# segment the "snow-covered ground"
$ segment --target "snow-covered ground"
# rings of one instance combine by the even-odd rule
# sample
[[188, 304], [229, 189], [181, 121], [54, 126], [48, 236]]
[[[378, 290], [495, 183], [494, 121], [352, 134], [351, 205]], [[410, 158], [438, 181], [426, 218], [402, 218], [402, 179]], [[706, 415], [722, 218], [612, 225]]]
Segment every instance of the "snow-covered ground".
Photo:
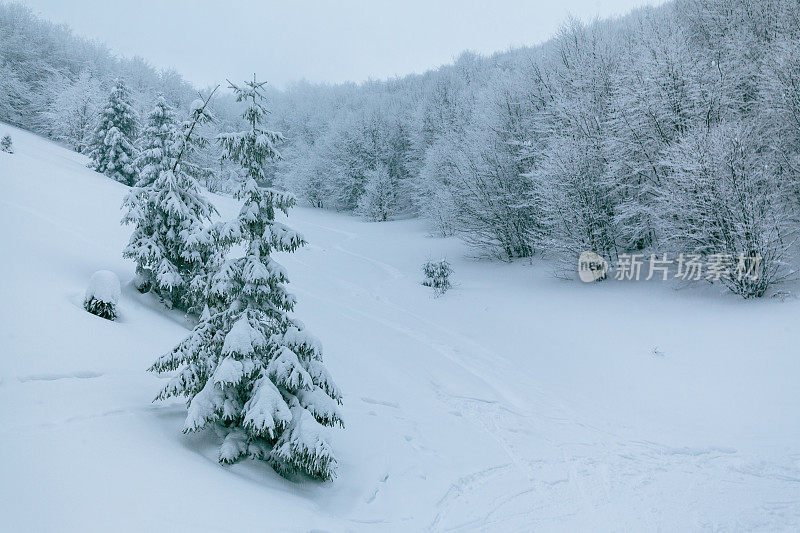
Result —
[[[0, 531], [40, 531], [577, 530], [798, 530], [800, 519], [800, 303], [795, 299], [746, 302], [704, 287], [679, 290], [662, 283], [586, 284], [553, 279], [548, 266], [477, 261], [457, 240], [428, 238], [420, 221], [366, 223], [344, 215], [297, 208], [289, 219], [311, 244], [296, 254], [281, 257], [299, 300], [296, 313], [324, 343], [327, 365], [345, 394], [346, 429], [330, 432], [340, 463], [338, 480], [326, 484], [286, 482], [261, 463], [246, 461], [226, 468], [216, 463], [216, 443], [211, 435], [183, 435], [184, 403], [150, 403], [164, 381], [144, 370], [187, 333], [188, 321], [130, 287], [134, 266], [120, 255], [130, 230], [119, 225], [124, 187], [85, 168], [85, 158], [35, 136], [0, 124], [0, 133], [11, 132], [17, 153], [0, 158]], [[82, 299], [91, 274], [100, 268], [114, 271], [123, 282], [119, 321], [109, 322], [83, 311]], [[440, 299], [421, 284], [420, 264], [443, 255], [454, 265], [456, 287]], [[213, 198], [226, 217], [237, 210], [232, 199]]]

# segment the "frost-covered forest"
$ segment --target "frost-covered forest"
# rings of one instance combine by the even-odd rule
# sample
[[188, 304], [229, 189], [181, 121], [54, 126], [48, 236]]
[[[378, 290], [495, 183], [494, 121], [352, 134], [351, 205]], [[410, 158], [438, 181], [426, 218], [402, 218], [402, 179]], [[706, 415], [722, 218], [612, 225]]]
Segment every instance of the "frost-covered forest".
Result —
[[[653, 250], [725, 255], [756, 254], [764, 258], [764, 275], [759, 283], [729, 286], [742, 296], [760, 296], [772, 283], [792, 276], [800, 186], [800, 14], [796, 0], [678, 0], [660, 7], [641, 9], [619, 19], [589, 23], [566, 21], [556, 37], [542, 45], [483, 57], [464, 52], [454, 63], [426, 73], [384, 81], [337, 85], [295, 84], [285, 91], [268, 90], [272, 124], [287, 139], [279, 148], [284, 158], [270, 167], [266, 181], [292, 192], [306, 205], [353, 213], [374, 221], [423, 216], [436, 234], [459, 236], [482, 253], [505, 259], [543, 255], [573, 263], [579, 252], [592, 249], [613, 263], [622, 254]], [[37, 19], [25, 8], [13, 4], [0, 6], [0, 84], [0, 118], [68, 144], [79, 152], [85, 150], [99, 109], [116, 77], [125, 80], [131, 91], [139, 129], [158, 92], [178, 109], [185, 109], [198, 93], [175, 72], [154, 70], [142, 58], [120, 59], [65, 29]], [[241, 178], [235, 166], [225, 163], [217, 146], [202, 153], [203, 183], [215, 191], [233, 191]], [[240, 125], [239, 111], [230, 94], [221, 94], [210, 104], [216, 119], [206, 127], [208, 136], [235, 129]]]
[[[4, 406], [0, 437], [0, 531], [686, 531], [800, 531], [800, 363], [797, 332], [800, 219], [800, 0], [675, 0], [610, 19], [567, 20], [542, 44], [485, 55], [468, 52], [428, 72], [359, 83], [292, 83], [278, 89], [265, 71], [200, 87], [139, 57], [122, 57], [17, 3], [0, 3], [0, 404]], [[229, 16], [268, 20], [277, 3]], [[180, 19], [171, 40], [197, 30]], [[293, 42], [274, 45], [282, 61]], [[257, 66], [264, 57], [240, 54]]]

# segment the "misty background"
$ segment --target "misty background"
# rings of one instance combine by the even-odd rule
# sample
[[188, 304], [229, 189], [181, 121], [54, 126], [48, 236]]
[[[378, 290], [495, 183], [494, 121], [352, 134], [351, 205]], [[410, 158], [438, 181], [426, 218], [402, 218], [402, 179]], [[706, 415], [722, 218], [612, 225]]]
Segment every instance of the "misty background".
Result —
[[[108, 150], [106, 124], [124, 108], [132, 111], [112, 132], [130, 163], [122, 176], [115, 165], [111, 178], [135, 186], [143, 168], [137, 157], [148, 143], [147, 133], [165, 109], [186, 121], [203, 86], [223, 84], [208, 106], [214, 117], [197, 133], [206, 142], [190, 158], [201, 186], [226, 195], [240, 189], [245, 176], [225, 155], [219, 140], [247, 128], [243, 107], [223, 80], [241, 83], [255, 74], [263, 81], [267, 128], [283, 133], [275, 159], [265, 163], [259, 184], [292, 192], [303, 205], [353, 214], [377, 222], [420, 217], [432, 234], [462, 238], [480, 255], [506, 260], [543, 257], [574, 273], [575, 257], [591, 249], [613, 264], [630, 254], [656, 251], [711, 256], [765, 258], [762, 277], [720, 283], [745, 298], [758, 297], [795, 275], [800, 209], [800, 99], [800, 21], [797, 0], [684, 0], [641, 6], [620, 17], [592, 18], [633, 8], [634, 2], [596, 3], [564, 2], [556, 9], [514, 1], [483, 8], [475, 3], [437, 3], [435, 7], [363, 3], [265, 7], [255, 2], [233, 4], [141, 3], [109, 6], [88, 2], [0, 4], [0, 121], [37, 132], [94, 158]], [[334, 83], [372, 78], [364, 83]]]
[[294, 81], [326, 82], [363, 81], [423, 72], [450, 62], [464, 50], [487, 54], [548, 40], [571, 15], [584, 21], [624, 14], [636, 7], [662, 4], [661, 0], [566, 0], [558, 1], [502, 0], [491, 2], [448, 0], [371, 1], [367, 0], [280, 2], [274, 1], [240, 0], [229, 2], [197, 0], [114, 2], [103, 0], [27, 0], [23, 3], [51, 22], [68, 24], [79, 34], [107, 44], [114, 53], [129, 56], [139, 55], [159, 68], [174, 68], [196, 86], [216, 84], [227, 78], [244, 79], [255, 71], [281, 89]]

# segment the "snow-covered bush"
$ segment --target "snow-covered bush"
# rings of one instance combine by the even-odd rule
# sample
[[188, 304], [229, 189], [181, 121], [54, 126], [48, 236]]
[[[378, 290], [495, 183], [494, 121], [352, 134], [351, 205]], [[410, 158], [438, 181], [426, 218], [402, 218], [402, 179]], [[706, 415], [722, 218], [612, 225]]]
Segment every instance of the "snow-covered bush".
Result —
[[113, 320], [117, 317], [117, 308], [120, 296], [120, 283], [117, 275], [110, 271], [106, 270], [99, 270], [92, 275], [90, 282], [85, 294], [84, 303], [84, 307], [88, 312], [106, 319]]
[[453, 271], [451, 266], [445, 259], [438, 261], [427, 261], [423, 266], [423, 271], [425, 278], [422, 283], [425, 286], [431, 287], [435, 290], [437, 294], [443, 294], [452, 287], [449, 278]]
[[12, 140], [9, 134], [5, 134], [0, 142], [0, 151], [12, 154], [14, 153], [13, 149]]

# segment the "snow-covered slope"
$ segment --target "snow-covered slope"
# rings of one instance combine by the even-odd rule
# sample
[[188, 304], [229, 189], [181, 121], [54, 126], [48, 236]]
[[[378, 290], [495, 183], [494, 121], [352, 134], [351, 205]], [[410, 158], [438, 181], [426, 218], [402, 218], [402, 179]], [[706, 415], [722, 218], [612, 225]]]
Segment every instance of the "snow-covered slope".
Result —
[[[30, 134], [0, 124], [14, 139], [16, 154], [0, 153], [0, 497], [0, 529], [10, 531], [116, 531], [499, 530], [589, 530], [796, 529], [800, 527], [800, 303], [771, 300], [748, 302], [702, 289], [678, 291], [659, 283], [582, 285], [552, 279], [546, 266], [473, 261], [458, 241], [427, 238], [420, 222], [365, 223], [346, 216], [296, 208], [289, 223], [305, 233], [310, 246], [283, 258], [299, 301], [297, 314], [325, 345], [327, 364], [345, 394], [346, 430], [332, 431], [332, 443], [340, 459], [339, 479], [328, 484], [286, 482], [262, 464], [248, 461], [224, 468], [216, 463], [213, 436], [181, 434], [184, 403], [151, 404], [163, 381], [144, 369], [186, 334], [188, 322], [130, 287], [134, 267], [120, 256], [130, 230], [119, 226], [119, 206], [126, 188], [85, 168], [85, 158]], [[91, 274], [100, 268], [114, 271], [123, 282], [119, 321], [110, 322], [84, 312], [80, 304]], [[454, 264], [456, 288], [439, 299], [420, 283], [422, 262], [443, 256]], [[225, 217], [237, 209], [232, 199], [214, 198]]]

